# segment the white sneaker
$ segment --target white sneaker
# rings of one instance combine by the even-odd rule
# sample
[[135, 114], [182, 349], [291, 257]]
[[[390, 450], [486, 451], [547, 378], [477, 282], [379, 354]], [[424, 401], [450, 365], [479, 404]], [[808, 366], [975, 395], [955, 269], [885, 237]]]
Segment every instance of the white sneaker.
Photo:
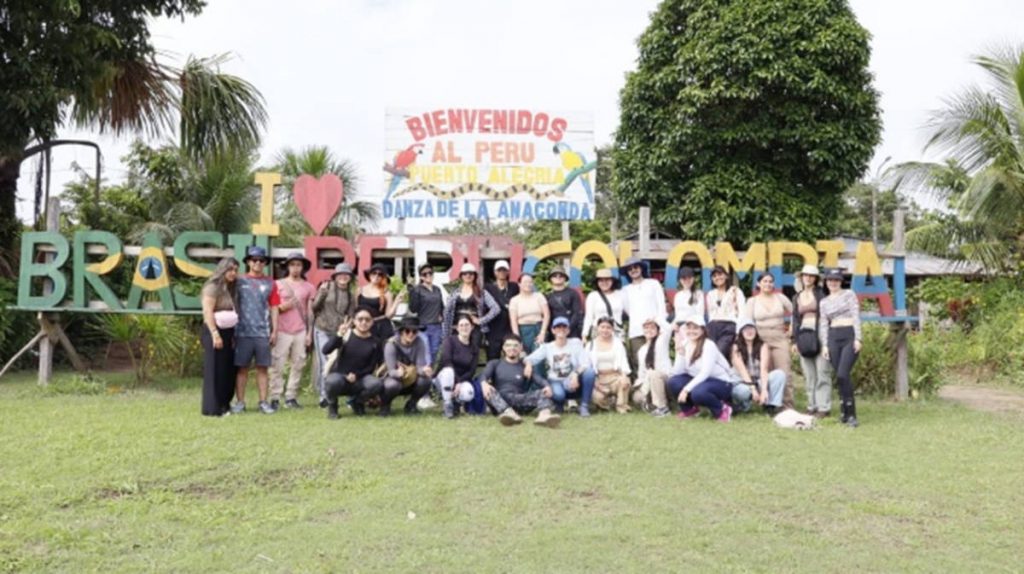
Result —
[[432, 409], [437, 407], [436, 403], [431, 399], [428, 394], [420, 399], [417, 403], [418, 409], [423, 410], [427, 410]]
[[574, 399], [569, 399], [566, 404], [565, 412], [577, 412], [579, 407], [578, 401]]

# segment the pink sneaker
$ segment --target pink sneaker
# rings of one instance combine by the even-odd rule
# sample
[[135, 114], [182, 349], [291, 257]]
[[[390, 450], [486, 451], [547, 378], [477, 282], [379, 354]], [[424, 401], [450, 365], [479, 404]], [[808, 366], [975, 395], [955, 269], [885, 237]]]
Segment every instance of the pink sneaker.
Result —
[[694, 417], [698, 415], [700, 411], [699, 407], [695, 406], [687, 409], [682, 409], [676, 416], [681, 419], [685, 419]]
[[731, 418], [732, 410], [733, 410], [731, 406], [723, 403], [722, 409], [717, 421], [725, 423], [730, 422]]

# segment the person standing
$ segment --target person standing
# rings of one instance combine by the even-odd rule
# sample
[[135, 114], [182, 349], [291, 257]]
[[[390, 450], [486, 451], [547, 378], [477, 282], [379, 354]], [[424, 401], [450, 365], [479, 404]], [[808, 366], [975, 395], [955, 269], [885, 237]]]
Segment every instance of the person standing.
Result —
[[830, 361], [838, 383], [841, 402], [842, 423], [854, 428], [859, 425], [856, 414], [853, 384], [851, 378], [851, 372], [862, 347], [862, 337], [859, 300], [854, 292], [843, 287], [843, 274], [841, 269], [830, 269], [824, 276], [829, 295], [820, 301], [819, 339], [824, 349], [824, 357]]
[[[270, 403], [273, 410], [278, 410], [283, 389], [286, 408], [301, 409], [297, 399], [302, 374], [305, 366], [307, 350], [313, 343], [313, 326], [311, 302], [316, 289], [305, 278], [311, 264], [301, 253], [291, 253], [285, 261], [286, 277], [277, 281], [277, 290], [281, 297], [281, 303], [278, 308], [278, 336], [272, 351], [273, 363], [270, 372]], [[286, 362], [289, 367], [287, 385], [285, 388], [284, 373]]]
[[322, 282], [315, 295], [311, 305], [314, 316], [314, 345], [317, 353], [316, 372], [313, 378], [322, 409], [328, 405], [325, 382], [326, 374], [327, 354], [323, 349], [330, 337], [334, 336], [342, 324], [351, 320], [356, 305], [352, 282], [353, 270], [348, 263], [339, 263], [335, 267], [330, 280]]
[[528, 369], [522, 358], [523, 347], [518, 336], [511, 334], [506, 336], [502, 346], [502, 358], [488, 362], [481, 376], [481, 388], [486, 402], [499, 416], [500, 422], [507, 427], [522, 422], [520, 415], [529, 413], [535, 409], [539, 412], [533, 424], [556, 429], [560, 422], [560, 415], [553, 413], [552, 388], [539, 374]]
[[792, 304], [794, 310], [791, 331], [791, 335], [793, 343], [792, 352], [799, 355], [806, 388], [807, 400], [807, 414], [820, 418], [829, 417], [831, 409], [832, 381], [831, 367], [823, 352], [824, 347], [818, 338], [819, 306], [825, 294], [819, 283], [819, 269], [813, 265], [804, 265], [801, 271], [796, 278], [796, 293], [793, 297]]
[[732, 349], [736, 336], [736, 328], [742, 314], [746, 312], [746, 298], [742, 291], [736, 286], [731, 284], [731, 276], [722, 265], [716, 265], [711, 272], [712, 289], [706, 294], [707, 328], [708, 337], [718, 346], [720, 354], [727, 357], [731, 356]]
[[570, 327], [567, 317], [556, 317], [551, 324], [555, 339], [540, 346], [526, 358], [527, 366], [526, 376], [531, 378], [534, 367], [542, 363], [546, 364], [546, 374], [547, 380], [544, 386], [550, 388], [552, 393], [551, 397], [556, 407], [556, 412], [561, 413], [567, 400], [571, 398], [579, 400], [579, 416], [590, 417], [589, 409], [595, 380], [595, 374], [590, 364], [589, 356], [580, 339], [569, 337]]
[[794, 408], [794, 394], [791, 379], [791, 370], [790, 339], [787, 331], [786, 316], [791, 315], [793, 309], [790, 300], [775, 290], [775, 283], [773, 275], [767, 272], [761, 272], [757, 278], [758, 293], [747, 300], [747, 317], [753, 320], [759, 338], [770, 353], [772, 368], [781, 370], [785, 375], [786, 382], [784, 391], [783, 406], [787, 408]]
[[357, 300], [357, 305], [370, 309], [373, 314], [373, 333], [380, 341], [387, 341], [394, 333], [394, 326], [392, 321], [398, 306], [404, 298], [406, 291], [402, 291], [397, 298], [389, 290], [389, 277], [385, 266], [379, 263], [373, 265], [364, 272], [367, 283], [360, 288]]
[[428, 355], [427, 344], [420, 335], [421, 327], [417, 317], [405, 317], [400, 324], [398, 333], [385, 343], [383, 353], [387, 374], [384, 380], [380, 411], [382, 417], [390, 416], [392, 402], [399, 395], [410, 395], [404, 407], [405, 414], [412, 415], [420, 413], [416, 405], [419, 400], [429, 392], [431, 381], [434, 375], [432, 363]]
[[550, 319], [550, 312], [546, 297], [535, 290], [533, 274], [523, 273], [520, 278], [520, 293], [509, 302], [509, 309], [511, 332], [520, 338], [524, 353], [530, 354], [540, 344], [542, 344]]
[[278, 335], [278, 308], [280, 300], [276, 282], [263, 273], [269, 259], [266, 250], [258, 246], [249, 246], [244, 262], [248, 267], [248, 273], [237, 279], [239, 319], [235, 334], [236, 398], [232, 411], [237, 414], [245, 411], [245, 396], [250, 365], [255, 364], [259, 394], [259, 410], [264, 414], [271, 414], [275, 412], [268, 401], [268, 369], [272, 362], [272, 347]]
[[[561, 266], [552, 269], [548, 274], [548, 279], [551, 285], [551, 290], [546, 296], [551, 318], [563, 317], [568, 320], [569, 329], [568, 338], [580, 339], [582, 335], [583, 313], [582, 301], [579, 295], [575, 290], [568, 287], [569, 276]], [[552, 331], [547, 335], [548, 340], [554, 340], [553, 328], [554, 322], [552, 321]]]
[[327, 419], [339, 419], [339, 396], [353, 396], [351, 404], [354, 413], [358, 416], [365, 415], [366, 402], [372, 398], [381, 396], [384, 384], [374, 373], [383, 362], [383, 352], [381, 342], [372, 334], [373, 310], [363, 307], [355, 309], [352, 321], [344, 320], [336, 331], [324, 345], [323, 352], [328, 355], [336, 353], [329, 361], [327, 366], [328, 374], [325, 379], [325, 389], [328, 401]]
[[424, 329], [423, 333], [428, 343], [428, 352], [431, 359], [436, 358], [444, 338], [443, 325], [445, 300], [444, 291], [433, 283], [434, 275], [433, 267], [429, 264], [425, 263], [418, 268], [419, 282], [409, 289], [409, 313], [416, 315]]
[[[624, 311], [629, 317], [627, 336], [628, 336], [630, 361], [635, 361], [639, 349], [645, 342], [643, 323], [648, 317], [656, 317], [662, 319], [667, 318], [666, 299], [662, 285], [649, 277], [649, 270], [645, 262], [638, 258], [630, 258], [623, 268], [629, 282], [623, 289]], [[638, 366], [634, 364], [630, 366], [636, 371]]]
[[208, 416], [222, 416], [230, 412], [231, 397], [234, 391], [236, 382], [236, 370], [234, 364], [234, 333], [239, 318], [236, 310], [237, 282], [239, 263], [233, 258], [224, 258], [218, 264], [213, 273], [204, 285], [201, 296], [203, 324], [204, 328], [200, 337], [204, 352], [204, 375], [201, 410], [202, 414]]
[[695, 273], [692, 267], [682, 267], [679, 271], [679, 288], [676, 292], [673, 299], [673, 309], [674, 317], [679, 318], [684, 318], [693, 315], [705, 316], [705, 300], [704, 293], [695, 284]]
[[584, 343], [594, 338], [596, 326], [600, 317], [608, 317], [612, 319], [614, 336], [621, 340], [624, 335], [623, 320], [624, 304], [618, 281], [613, 276], [612, 269], [604, 268], [596, 272], [594, 288], [586, 297], [584, 308], [584, 319], [582, 329]]
[[502, 342], [505, 336], [512, 332], [509, 311], [510, 300], [520, 293], [520, 286], [516, 283], [509, 280], [510, 268], [508, 261], [499, 259], [494, 266], [495, 281], [485, 284], [485, 289], [492, 297], [499, 306], [499, 312], [489, 324], [487, 332], [487, 357], [489, 361], [500, 357]]
[[482, 346], [483, 336], [488, 332], [490, 322], [500, 313], [500, 307], [491, 295], [480, 287], [479, 276], [476, 267], [469, 263], [465, 263], [460, 269], [460, 283], [451, 294], [445, 308], [443, 333], [445, 337], [454, 333], [454, 328], [459, 317], [467, 316], [474, 325], [473, 336], [475, 345]]

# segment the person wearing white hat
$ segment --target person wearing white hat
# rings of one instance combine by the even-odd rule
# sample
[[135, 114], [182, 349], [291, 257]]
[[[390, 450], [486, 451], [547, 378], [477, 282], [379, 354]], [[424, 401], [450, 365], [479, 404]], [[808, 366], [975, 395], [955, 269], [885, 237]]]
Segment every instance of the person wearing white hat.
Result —
[[624, 303], [618, 280], [611, 269], [604, 268], [597, 271], [594, 282], [594, 288], [586, 297], [584, 308], [584, 317], [582, 329], [582, 337], [585, 343], [594, 337], [594, 332], [598, 319], [602, 317], [610, 317], [613, 322], [613, 328], [615, 336], [620, 339], [624, 338], [623, 321]]
[[732, 413], [731, 401], [733, 385], [737, 378], [725, 357], [720, 353], [716, 344], [708, 338], [704, 317], [692, 315], [682, 320], [683, 328], [683, 341], [677, 342], [676, 359], [667, 386], [668, 392], [675, 394], [680, 407], [679, 418], [690, 418], [699, 415], [701, 407], [707, 407], [713, 418], [721, 422], [730, 422]]
[[773, 368], [780, 369], [785, 373], [787, 381], [783, 402], [785, 408], [794, 408], [794, 394], [791, 379], [791, 358], [790, 349], [791, 345], [785, 316], [792, 314], [793, 308], [789, 299], [776, 290], [774, 276], [768, 272], [761, 272], [757, 277], [758, 292], [748, 300], [746, 318], [752, 319], [757, 329], [758, 335], [770, 351]]
[[650, 317], [643, 322], [645, 343], [638, 350], [636, 359], [638, 367], [636, 381], [633, 388], [633, 402], [651, 413], [654, 417], [663, 417], [670, 414], [666, 392], [666, 382], [672, 369], [672, 361], [669, 355], [672, 331], [662, 318]]
[[[297, 399], [299, 388], [306, 361], [306, 349], [313, 344], [313, 324], [311, 302], [316, 290], [312, 284], [304, 278], [312, 263], [302, 254], [297, 252], [289, 255], [284, 263], [287, 270], [287, 276], [277, 281], [277, 289], [281, 296], [281, 302], [279, 306], [278, 335], [272, 349], [272, 365], [269, 372], [270, 380], [270, 404], [276, 411], [279, 407], [283, 391], [285, 400], [284, 407], [292, 409], [302, 408]], [[288, 379], [285, 387], [284, 375], [286, 362], [288, 366]]]
[[774, 415], [783, 405], [786, 376], [782, 369], [772, 369], [771, 354], [767, 346], [763, 342], [753, 322], [747, 318], [743, 318], [737, 326], [737, 338], [732, 355], [732, 364], [741, 381], [733, 386], [732, 403], [738, 412], [748, 412], [754, 402], [762, 406], [767, 414]]
[[796, 277], [796, 293], [791, 301], [794, 311], [791, 330], [793, 345], [792, 352], [799, 355], [807, 396], [807, 413], [821, 419], [830, 415], [832, 390], [832, 370], [829, 361], [825, 358], [818, 334], [818, 324], [820, 320], [820, 302], [825, 296], [824, 290], [819, 284], [819, 267], [807, 264], [803, 267]]
[[474, 325], [473, 334], [474, 343], [478, 346], [482, 345], [483, 337], [489, 330], [489, 324], [499, 313], [501, 309], [490, 293], [480, 287], [479, 274], [475, 265], [466, 262], [460, 268], [460, 282], [449, 295], [445, 309], [443, 327], [443, 333], [446, 337], [453, 334], [457, 319], [462, 316], [467, 316]]
[[328, 403], [325, 384], [327, 357], [323, 350], [330, 337], [335, 335], [343, 323], [350, 323], [356, 306], [354, 287], [352, 280], [354, 273], [350, 264], [342, 262], [336, 265], [330, 279], [322, 282], [314, 295], [311, 306], [314, 317], [314, 347], [316, 351], [316, 372], [312, 379], [320, 401], [321, 408], [326, 408]]
[[501, 346], [505, 336], [512, 332], [510, 318], [509, 307], [511, 299], [518, 295], [521, 287], [515, 282], [509, 280], [511, 269], [507, 260], [498, 260], [493, 267], [495, 279], [485, 285], [485, 289], [499, 306], [499, 312], [488, 325], [487, 336], [487, 359], [491, 360], [499, 358], [501, 353]]

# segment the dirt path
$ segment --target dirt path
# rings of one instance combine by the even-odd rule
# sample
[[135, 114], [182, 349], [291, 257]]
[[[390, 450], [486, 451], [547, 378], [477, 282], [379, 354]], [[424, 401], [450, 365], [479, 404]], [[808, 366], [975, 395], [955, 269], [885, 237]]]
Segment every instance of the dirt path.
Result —
[[943, 387], [938, 391], [941, 398], [958, 402], [972, 409], [987, 412], [1024, 414], [1024, 393], [1012, 390], [995, 389], [972, 385], [948, 385]]

